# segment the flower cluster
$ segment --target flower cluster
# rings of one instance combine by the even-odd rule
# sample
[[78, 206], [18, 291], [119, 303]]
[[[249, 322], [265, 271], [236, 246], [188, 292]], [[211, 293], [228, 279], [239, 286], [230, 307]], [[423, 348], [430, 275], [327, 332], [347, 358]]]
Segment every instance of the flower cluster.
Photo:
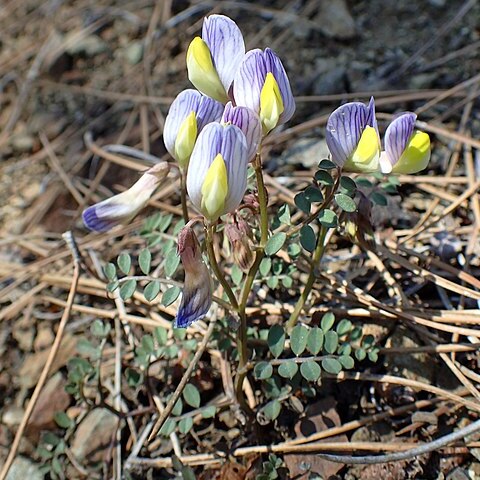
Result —
[[[225, 221], [224, 232], [230, 242], [234, 261], [253, 280], [268, 240], [267, 194], [264, 187], [259, 153], [263, 138], [276, 127], [290, 120], [295, 110], [295, 104], [287, 74], [278, 56], [270, 49], [245, 51], [244, 39], [236, 23], [224, 15], [212, 15], [204, 19], [201, 37], [194, 38], [188, 48], [186, 59], [188, 77], [195, 88], [182, 91], [172, 103], [165, 121], [163, 136], [166, 149], [175, 160], [181, 179], [182, 203], [186, 225], [179, 234], [177, 250], [185, 271], [183, 295], [175, 322], [176, 327], [185, 327], [206, 315], [212, 302], [213, 289], [209, 270], [203, 261], [202, 248], [193, 229], [193, 223], [200, 220], [205, 228], [207, 249], [211, 267], [220, 282], [224, 279], [218, 267], [213, 250], [213, 240], [220, 218], [228, 213], [234, 214]], [[408, 112], [397, 116], [386, 129], [383, 152], [375, 114], [373, 97], [367, 105], [357, 102], [347, 103], [333, 112], [327, 122], [326, 137], [332, 160], [343, 171], [366, 173], [414, 173], [426, 168], [430, 157], [430, 140], [427, 134], [415, 130], [416, 115]], [[168, 175], [170, 163], [163, 161], [146, 171], [129, 190], [88, 208], [83, 213], [84, 224], [91, 230], [104, 231], [132, 219], [146, 204], [160, 183]], [[255, 238], [247, 221], [237, 211], [240, 206], [256, 213], [260, 212], [260, 244], [254, 255], [252, 247]], [[246, 195], [248, 165], [252, 160], [257, 178], [258, 198], [253, 194]], [[200, 216], [189, 222], [185, 199], [186, 193]], [[232, 305], [238, 304], [230, 288], [222, 282]], [[367, 223], [360, 213], [355, 216], [357, 224]], [[359, 202], [358, 208], [369, 202], [366, 197]]]
[[333, 162], [347, 172], [368, 173], [381, 172], [385, 174], [393, 173], [406, 174], [416, 173], [426, 168], [430, 159], [430, 140], [428, 134], [414, 130], [416, 118], [414, 113], [406, 112], [397, 116], [386, 129], [384, 139], [384, 151], [381, 150], [381, 143], [375, 113], [374, 99], [372, 98], [368, 105], [358, 102], [347, 103], [336, 109], [330, 116], [327, 122], [326, 133], [326, 138]]
[[248, 163], [255, 157], [263, 136], [269, 133], [275, 127], [288, 121], [294, 113], [295, 106], [288, 78], [281, 62], [277, 55], [268, 48], [264, 51], [256, 49], [246, 53], [243, 37], [237, 25], [228, 17], [221, 15], [212, 15], [204, 19], [202, 37], [195, 37], [188, 48], [187, 57], [188, 77], [197, 90], [187, 90], [181, 93], [172, 104], [166, 120], [164, 136], [167, 149], [187, 173], [187, 192], [194, 206], [210, 222], [214, 222], [223, 214], [234, 211], [240, 204], [246, 189]]

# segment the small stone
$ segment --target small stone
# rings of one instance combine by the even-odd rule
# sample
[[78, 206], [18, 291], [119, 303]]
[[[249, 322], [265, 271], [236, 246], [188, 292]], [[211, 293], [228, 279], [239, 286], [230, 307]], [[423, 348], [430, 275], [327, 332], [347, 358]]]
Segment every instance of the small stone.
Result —
[[[48, 348], [38, 352], [27, 355], [19, 371], [18, 380], [21, 386], [25, 388], [31, 388], [35, 386], [49, 354], [50, 350]], [[58, 352], [56, 356], [51, 369], [51, 373], [55, 372], [60, 368], [66, 365], [67, 361], [75, 354], [77, 338], [67, 333], [63, 338]]]
[[43, 480], [44, 476], [41, 472], [38, 465], [23, 457], [17, 457], [14, 461], [11, 467], [7, 476], [6, 475], [6, 480], [17, 480], [21, 479], [36, 480]]
[[[67, 53], [73, 56], [74, 55], [83, 54], [90, 57], [100, 54], [106, 51], [108, 47], [106, 43], [99, 36], [95, 35], [90, 35], [74, 43], [71, 47], [67, 49]], [[65, 40], [66, 41], [70, 40], [68, 34]]]
[[133, 42], [126, 48], [125, 52], [125, 56], [128, 62], [132, 65], [138, 64], [142, 59], [143, 55], [143, 43], [140, 41], [135, 41], [137, 42]]
[[328, 158], [329, 154], [329, 151], [325, 140], [319, 140], [316, 138], [301, 138], [291, 147], [282, 153], [282, 154], [278, 159], [279, 162], [291, 165], [302, 165], [306, 168], [310, 168], [317, 165], [323, 159]]
[[10, 427], [19, 425], [24, 415], [24, 410], [20, 407], [13, 405], [5, 408], [4, 412], [2, 416], [2, 423]]
[[33, 411], [27, 427], [27, 431], [32, 438], [36, 439], [41, 430], [53, 429], [57, 427], [54, 417], [57, 412], [64, 412], [68, 407], [70, 403], [70, 396], [65, 390], [65, 386], [66, 382], [61, 372], [58, 372], [48, 380], [39, 397]]
[[460, 467], [457, 467], [449, 473], [446, 478], [446, 480], [470, 480], [470, 478], [466, 472], [465, 471], [465, 470]]
[[417, 89], [419, 90], [432, 88], [434, 82], [439, 76], [435, 73], [424, 73], [420, 74], [411, 76], [409, 80], [409, 84], [412, 89]]
[[54, 340], [54, 336], [53, 333], [49, 327], [44, 328], [40, 328], [38, 331], [33, 344], [35, 351], [39, 351], [51, 346]]
[[75, 433], [72, 443], [71, 450], [78, 461], [96, 462], [101, 461], [105, 454], [105, 450], [109, 447], [114, 433], [118, 424], [118, 419], [113, 413], [105, 409], [98, 408], [91, 411], [81, 423]]
[[31, 351], [34, 339], [34, 333], [33, 328], [24, 329], [20, 328], [14, 328], [12, 331], [12, 336], [17, 342], [20, 349], [26, 352]]
[[355, 22], [349, 11], [345, 0], [331, 0], [321, 2], [316, 21], [319, 23], [319, 28], [326, 36], [342, 40], [346, 40], [354, 38], [357, 35]]
[[15, 152], [24, 153], [31, 152], [34, 146], [34, 141], [33, 137], [27, 134], [18, 134], [11, 137], [10, 143]]

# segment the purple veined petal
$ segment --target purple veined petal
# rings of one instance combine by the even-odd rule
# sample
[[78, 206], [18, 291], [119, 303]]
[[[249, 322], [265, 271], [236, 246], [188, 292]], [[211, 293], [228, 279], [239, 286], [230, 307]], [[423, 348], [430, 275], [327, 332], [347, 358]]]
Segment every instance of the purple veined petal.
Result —
[[228, 17], [223, 15], [211, 15], [204, 19], [202, 31], [202, 38], [208, 46], [211, 53], [213, 62], [225, 91], [228, 93], [240, 64], [245, 54], [245, 46], [242, 34], [235, 22]]
[[236, 106], [235, 108], [230, 101], [225, 107], [222, 118], [222, 123], [225, 124], [229, 123], [240, 128], [246, 137], [248, 151], [247, 154], [249, 161], [253, 160], [258, 150], [259, 145], [261, 141], [262, 132], [262, 128], [259, 116], [252, 110], [246, 107]]
[[167, 162], [160, 162], [146, 171], [134, 185], [127, 190], [123, 192], [89, 207], [83, 211], [82, 218], [85, 225], [89, 230], [101, 232], [107, 231], [119, 224], [126, 224], [132, 219], [145, 207], [154, 191], [162, 180], [168, 174], [169, 166]]
[[266, 64], [267, 72], [271, 72], [275, 78], [279, 87], [284, 107], [284, 110], [280, 116], [278, 124], [283, 124], [290, 120], [294, 113], [296, 107], [289, 80], [280, 58], [269, 48], [266, 48], [264, 54]]
[[233, 89], [234, 97], [236, 105], [246, 107], [258, 113], [260, 109], [260, 96], [265, 80], [267, 73], [267, 68], [264, 60], [263, 51], [259, 49], [255, 49], [246, 53], [234, 80]]
[[393, 167], [398, 161], [402, 155], [414, 131], [415, 122], [417, 117], [413, 112], [406, 112], [396, 117], [389, 125], [386, 130], [384, 139], [385, 147], [385, 151], [388, 159]]
[[233, 89], [236, 105], [245, 106], [258, 113], [260, 110], [260, 95], [268, 72], [272, 73], [278, 85], [282, 99], [284, 110], [280, 116], [278, 124], [282, 124], [288, 121], [292, 117], [295, 110], [295, 103], [288, 78], [282, 63], [279, 58], [271, 49], [268, 48], [264, 51], [257, 49], [251, 50], [246, 54], [238, 72], [235, 78]]
[[132, 210], [131, 206], [123, 202], [119, 196], [116, 196], [91, 206], [84, 210], [82, 214], [83, 223], [89, 230], [99, 232], [106, 232], [118, 225], [128, 223], [137, 213], [136, 209]]
[[228, 182], [228, 194], [225, 203], [225, 213], [232, 212], [237, 209], [241, 202], [245, 193], [247, 185], [247, 173], [249, 160], [248, 153], [247, 141], [245, 136], [241, 129], [234, 125], [229, 125], [224, 127], [221, 149], [220, 153], [222, 154], [227, 168]]
[[339, 166], [342, 167], [352, 154], [357, 146], [363, 131], [368, 124], [366, 119], [369, 119], [369, 109], [363, 103], [357, 102], [351, 102], [343, 105], [336, 109], [330, 116], [327, 122], [326, 129], [326, 142], [332, 156], [332, 161]]
[[224, 127], [220, 123], [214, 122], [206, 126], [199, 135], [191, 155], [187, 177], [187, 191], [190, 199], [199, 211], [201, 211], [202, 196], [201, 191], [205, 177], [210, 166], [217, 154], [220, 153], [222, 141], [222, 135]]
[[197, 112], [202, 96], [198, 91], [191, 89], [186, 89], [179, 94], [172, 103], [166, 118], [164, 127], [163, 136], [165, 145], [168, 152], [175, 158], [175, 141], [179, 130], [182, 123], [189, 114], [193, 111]]
[[197, 122], [197, 131], [200, 132], [208, 123], [220, 121], [224, 108], [223, 104], [209, 97], [202, 95], [198, 108], [196, 112]]
[[185, 277], [182, 298], [174, 324], [175, 328], [185, 328], [195, 321], [199, 320], [207, 314], [212, 302], [212, 284], [210, 275], [208, 270], [202, 259], [201, 250], [192, 227], [186, 226], [180, 232], [178, 239], [178, 253], [180, 256], [185, 273]]
[[209, 168], [216, 156], [220, 153], [224, 160], [227, 169], [228, 185], [228, 193], [225, 200], [224, 213], [230, 212], [236, 209], [240, 203], [245, 192], [247, 183], [248, 151], [246, 138], [241, 129], [234, 125], [223, 125], [215, 122], [208, 125], [204, 128], [198, 138], [191, 156], [189, 168], [187, 175], [187, 191], [192, 202], [200, 212], [202, 204], [202, 187]]
[[198, 134], [208, 123], [220, 120], [223, 110], [223, 105], [219, 102], [209, 97], [203, 95], [197, 91], [192, 89], [188, 89], [181, 92], [172, 103], [165, 121], [163, 136], [164, 136], [164, 142], [168, 152], [175, 158], [175, 142], [181, 125], [188, 115], [193, 111], [195, 112], [197, 121], [197, 130]]
[[378, 135], [379, 133], [378, 126], [375, 113], [375, 108], [374, 97], [372, 96], [367, 107], [367, 113], [366, 124], [369, 126], [374, 127], [377, 132]]

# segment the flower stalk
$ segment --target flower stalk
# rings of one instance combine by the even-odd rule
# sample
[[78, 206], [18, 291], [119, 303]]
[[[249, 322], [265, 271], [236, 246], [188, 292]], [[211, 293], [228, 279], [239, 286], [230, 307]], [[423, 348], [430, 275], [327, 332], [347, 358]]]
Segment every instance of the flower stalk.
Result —
[[315, 280], [315, 271], [324, 254], [327, 245], [325, 241], [328, 229], [322, 225], [321, 225], [317, 240], [316, 247], [313, 253], [312, 260], [310, 264], [309, 274], [304, 288], [299, 298], [289, 319], [286, 324], [286, 331], [291, 332], [298, 322], [299, 316], [309, 296]]

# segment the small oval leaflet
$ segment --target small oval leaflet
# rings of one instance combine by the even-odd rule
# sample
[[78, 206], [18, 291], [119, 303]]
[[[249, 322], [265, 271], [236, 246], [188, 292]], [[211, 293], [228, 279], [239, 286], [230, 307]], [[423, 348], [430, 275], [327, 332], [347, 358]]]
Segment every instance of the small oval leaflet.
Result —
[[338, 223], [338, 219], [336, 213], [329, 209], [325, 209], [320, 212], [320, 213], [318, 217], [319, 220], [322, 225], [328, 228], [333, 228], [337, 227]]
[[309, 360], [301, 364], [300, 368], [300, 372], [303, 377], [308, 381], [314, 382], [320, 377], [321, 373], [321, 368], [317, 362]]
[[184, 434], [188, 433], [193, 426], [193, 418], [191, 417], [185, 417], [179, 421], [178, 428], [180, 433]]
[[262, 407], [257, 416], [259, 423], [264, 424], [261, 419], [263, 416], [267, 421], [267, 423], [276, 419], [280, 413], [281, 409], [281, 405], [279, 401], [275, 399], [269, 402], [263, 407]]
[[179, 296], [181, 291], [179, 287], [178, 286], [174, 286], [169, 288], [163, 293], [161, 303], [166, 307], [170, 305], [177, 300], [178, 296]]
[[301, 325], [296, 325], [293, 329], [290, 335], [290, 342], [293, 353], [297, 356], [301, 355], [305, 349], [307, 344], [307, 340], [309, 331], [305, 326]]
[[324, 358], [322, 361], [322, 368], [328, 373], [337, 375], [336, 374], [340, 373], [342, 369], [342, 365], [337, 359], [333, 358]]
[[325, 332], [326, 332], [332, 328], [335, 321], [335, 317], [333, 313], [332, 312], [328, 312], [323, 315], [323, 316], [321, 320], [321, 329]]
[[357, 210], [357, 206], [355, 202], [351, 197], [347, 195], [342, 193], [339, 193], [335, 195], [335, 201], [340, 208], [346, 212], [351, 213], [355, 212]]
[[103, 269], [105, 275], [108, 280], [111, 281], [115, 280], [117, 277], [116, 272], [116, 268], [114, 264], [109, 262], [109, 263], [106, 264]]
[[131, 267], [131, 259], [129, 254], [124, 252], [119, 255], [117, 259], [117, 263], [121, 271], [126, 275], [128, 275]]
[[185, 387], [184, 391], [183, 392], [183, 397], [186, 403], [191, 406], [197, 409], [200, 405], [200, 394], [197, 388], [192, 384], [188, 383]]
[[299, 368], [297, 363], [293, 360], [279, 364], [278, 369], [278, 373], [281, 377], [291, 379], [295, 376], [298, 371]]
[[120, 295], [123, 300], [126, 300], [132, 297], [135, 292], [136, 288], [136, 280], [132, 279], [130, 279], [120, 285]]
[[310, 201], [306, 198], [305, 192], [301, 192], [294, 197], [294, 202], [297, 207], [305, 213], [309, 214], [311, 209], [311, 205]]
[[267, 379], [271, 377], [273, 373], [273, 369], [272, 365], [268, 362], [260, 362], [255, 365], [254, 370], [254, 376], [258, 379], [263, 380]]
[[317, 355], [321, 350], [323, 346], [324, 338], [324, 334], [322, 330], [318, 327], [313, 327], [310, 331], [308, 335], [307, 342], [307, 347], [310, 353]]
[[312, 227], [308, 225], [304, 225], [300, 231], [300, 242], [303, 248], [308, 251], [312, 253], [315, 249], [316, 243], [316, 237]]
[[284, 349], [285, 339], [285, 333], [283, 328], [279, 325], [273, 325], [270, 329], [268, 333], [267, 343], [270, 351], [275, 358], [278, 358], [282, 353]]
[[324, 348], [327, 353], [331, 354], [335, 353], [336, 350], [338, 346], [338, 334], [333, 331], [329, 331], [325, 333], [324, 340]]
[[138, 259], [139, 265], [139, 266], [142, 272], [146, 275], [150, 274], [151, 262], [151, 253], [149, 249], [145, 248], [140, 252]]
[[144, 291], [143, 293], [145, 298], [148, 302], [152, 302], [157, 296], [160, 291], [160, 283], [157, 281], [151, 281], [145, 286]]
[[265, 247], [265, 253], [268, 255], [273, 255], [277, 253], [282, 247], [284, 244], [286, 240], [286, 234], [282, 232], [275, 234], [269, 238]]
[[163, 425], [159, 432], [160, 435], [167, 437], [175, 430], [176, 426], [176, 422], [173, 418], [168, 418]]

